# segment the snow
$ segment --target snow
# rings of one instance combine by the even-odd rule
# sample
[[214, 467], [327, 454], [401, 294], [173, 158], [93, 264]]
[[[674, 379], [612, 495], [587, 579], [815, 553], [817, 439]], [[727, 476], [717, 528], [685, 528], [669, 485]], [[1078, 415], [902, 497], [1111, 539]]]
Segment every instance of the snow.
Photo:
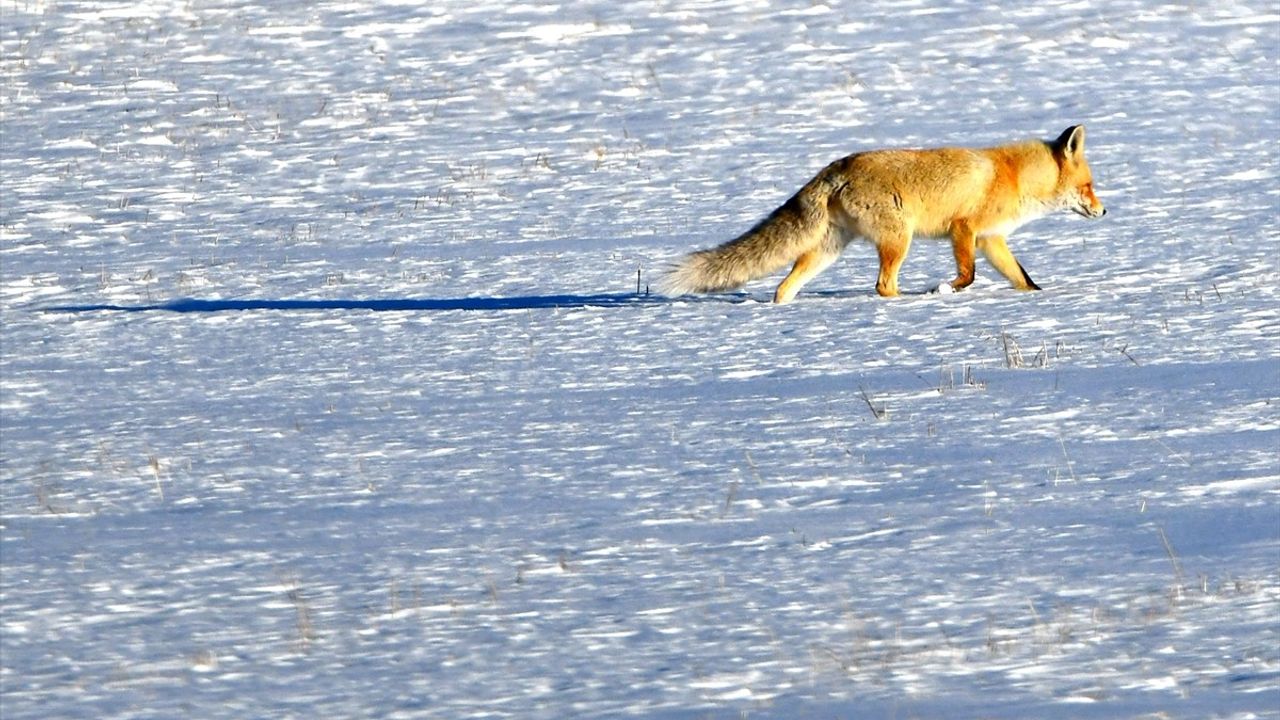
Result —
[[[59, 717], [654, 717], [1280, 717], [1280, 173], [1277, 15], [1268, 3], [1041, 2], [1008, 7], [972, 2], [588, 2], [558, 5], [491, 3], [1, 2], [0, 26], [0, 713], [5, 719]], [[835, 157], [872, 147], [995, 143], [1056, 134], [1081, 122], [1106, 219], [1049, 216], [1019, 229], [1009, 244], [1044, 292], [1015, 293], [986, 265], [969, 290], [929, 295], [953, 270], [946, 244], [918, 240], [902, 272], [903, 298], [876, 297], [874, 252], [857, 244], [786, 307], [771, 306], [771, 281], [725, 295], [669, 299], [643, 291], [673, 258], [739, 234]]]

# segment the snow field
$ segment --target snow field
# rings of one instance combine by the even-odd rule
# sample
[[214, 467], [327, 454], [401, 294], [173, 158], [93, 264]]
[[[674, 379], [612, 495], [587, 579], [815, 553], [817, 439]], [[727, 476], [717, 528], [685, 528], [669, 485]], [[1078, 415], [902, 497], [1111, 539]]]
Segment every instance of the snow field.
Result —
[[[4, 83], [0, 140], [0, 709], [5, 717], [952, 717], [1274, 717], [1280, 700], [1280, 523], [1277, 172], [1277, 15], [1262, 3], [1087, 5], [1056, 0], [1011, 9], [976, 3], [767, 4], [738, 1], [694, 3], [462, 4], [8, 2], [0, 7]], [[770, 307], [771, 283], [712, 298], [633, 297], [671, 258], [740, 233], [831, 159], [872, 146], [1002, 142], [1084, 123], [1106, 219], [1046, 218], [1019, 230], [1009, 244], [1045, 292], [1015, 294], [982, 265], [974, 287], [955, 295], [923, 295], [953, 270], [946, 245], [917, 241], [902, 274], [906, 298], [874, 297], [874, 252], [856, 245], [789, 307]], [[65, 307], [164, 305], [187, 297], [214, 302], [206, 311], [65, 311]]]

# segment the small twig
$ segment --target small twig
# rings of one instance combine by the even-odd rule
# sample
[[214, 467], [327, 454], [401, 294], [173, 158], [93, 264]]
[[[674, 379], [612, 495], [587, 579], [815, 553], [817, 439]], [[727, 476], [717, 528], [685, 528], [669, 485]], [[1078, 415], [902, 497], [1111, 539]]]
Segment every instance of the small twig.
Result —
[[984, 389], [986, 388], [986, 383], [977, 379], [974, 375], [972, 366], [966, 364], [964, 367], [964, 385]]
[[1076, 483], [1077, 479], [1074, 473], [1073, 465], [1070, 459], [1065, 446], [1065, 441], [1060, 431], [1059, 434], [1059, 440], [1061, 449], [1072, 481]]
[[293, 605], [295, 610], [295, 625], [298, 636], [298, 647], [304, 651], [316, 637], [309, 604], [303, 595], [298, 579], [294, 577], [286, 580], [287, 586], [286, 595]]
[[877, 408], [868, 395], [864, 387], [859, 386], [860, 393], [862, 398], [876, 419], [884, 419], [887, 415], [887, 408], [883, 407], [884, 406]]
[[1158, 526], [1156, 528], [1159, 534], [1174, 571], [1177, 582], [1177, 587], [1175, 590], [1180, 596], [1185, 578], [1182, 566], [1165, 532], [1162, 527]]
[[744, 450], [745, 457], [750, 468], [754, 479], [757, 486], [761, 486], [763, 484], [758, 467], [754, 461], [749, 450]]
[[1192, 464], [1188, 458], [1183, 454], [1176, 451], [1159, 438], [1153, 438], [1153, 440], [1167, 450], [1171, 455], [1179, 460], [1188, 467], [1192, 467]]
[[164, 502], [165, 498], [162, 483], [160, 461], [156, 455], [149, 455], [149, 465], [155, 480], [156, 491], [161, 502]]
[[1140, 364], [1127, 350], [1128, 345], [1127, 344], [1119, 350], [1122, 354], [1132, 362], [1133, 362], [1135, 366], [1140, 366]]
[[737, 480], [733, 480], [729, 486], [725, 501], [720, 513], [720, 517], [723, 518], [728, 514], [736, 497], [739, 486], [739, 482]]

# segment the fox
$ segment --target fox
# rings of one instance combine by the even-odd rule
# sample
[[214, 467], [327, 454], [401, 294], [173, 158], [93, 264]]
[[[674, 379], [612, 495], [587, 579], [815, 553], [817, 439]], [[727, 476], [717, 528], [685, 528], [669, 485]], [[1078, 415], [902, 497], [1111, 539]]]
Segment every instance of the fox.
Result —
[[660, 279], [659, 290], [670, 296], [731, 290], [791, 265], [791, 270], [776, 288], [772, 302], [780, 304], [791, 302], [804, 285], [830, 266], [854, 239], [867, 239], [877, 248], [879, 264], [876, 292], [885, 298], [899, 295], [898, 274], [914, 237], [950, 238], [958, 275], [948, 285], [958, 292], [975, 280], [975, 255], [978, 251], [1016, 290], [1041, 290], [1010, 251], [1005, 238], [1018, 227], [1055, 210], [1068, 209], [1086, 218], [1100, 218], [1107, 211], [1095, 193], [1091, 170], [1085, 158], [1085, 126], [1073, 124], [1052, 141], [1032, 140], [985, 148], [880, 149], [852, 154], [828, 165], [783, 204], [745, 233], [716, 247], [695, 251], [683, 257]]

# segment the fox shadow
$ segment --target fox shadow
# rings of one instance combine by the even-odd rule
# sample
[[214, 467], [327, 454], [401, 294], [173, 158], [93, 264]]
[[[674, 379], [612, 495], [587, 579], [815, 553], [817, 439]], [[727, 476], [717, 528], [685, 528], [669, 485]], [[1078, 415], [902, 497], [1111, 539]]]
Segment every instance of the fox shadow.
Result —
[[180, 299], [162, 303], [131, 305], [107, 304], [68, 305], [43, 308], [47, 312], [79, 313], [96, 312], [148, 312], [211, 313], [261, 310], [290, 311], [359, 310], [379, 312], [493, 311], [657, 306], [694, 302], [747, 303], [756, 299], [746, 293], [694, 296], [675, 298], [651, 294], [619, 293], [615, 294], [569, 294], [496, 297], [361, 299]]

